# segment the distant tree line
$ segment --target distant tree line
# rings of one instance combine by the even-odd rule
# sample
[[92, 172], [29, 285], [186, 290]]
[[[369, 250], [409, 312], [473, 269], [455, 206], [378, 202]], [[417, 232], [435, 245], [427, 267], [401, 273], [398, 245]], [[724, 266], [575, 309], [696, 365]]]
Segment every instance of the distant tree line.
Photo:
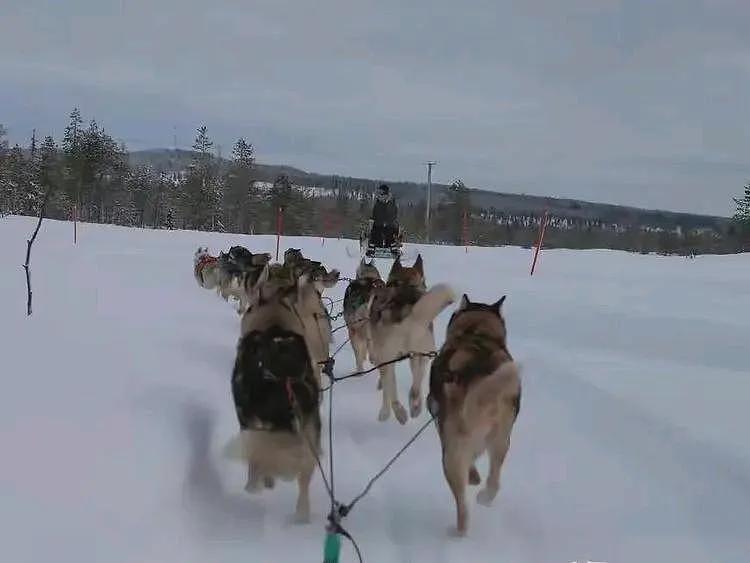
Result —
[[[254, 146], [242, 136], [234, 143], [230, 159], [216, 157], [207, 127], [198, 127], [188, 162], [179, 170], [160, 170], [153, 165], [133, 163], [124, 145], [118, 143], [94, 119], [85, 124], [79, 109], [73, 109], [59, 144], [50, 136], [40, 139], [34, 131], [27, 147], [8, 146], [6, 130], [0, 124], [0, 214], [36, 215], [46, 190], [52, 191], [45, 211], [49, 218], [142, 227], [252, 233], [275, 233], [280, 208], [284, 234], [297, 235], [358, 237], [369, 216], [376, 182], [336, 176], [315, 176], [314, 185], [299, 185], [293, 175], [281, 172], [270, 178], [256, 167]], [[726, 231], [707, 228], [664, 229], [550, 215], [544, 247], [571, 248], [608, 248], [632, 251], [688, 254], [734, 252], [750, 248], [750, 183], [742, 198], [736, 199], [737, 213]], [[430, 241], [439, 244], [506, 245], [533, 246], [537, 240], [543, 215], [511, 213], [501, 209], [472, 206], [472, 191], [458, 178], [431, 209]], [[425, 241], [426, 199], [411, 198], [399, 208], [399, 219], [406, 232], [408, 241]], [[423, 191], [425, 186], [405, 184], [405, 188]]]

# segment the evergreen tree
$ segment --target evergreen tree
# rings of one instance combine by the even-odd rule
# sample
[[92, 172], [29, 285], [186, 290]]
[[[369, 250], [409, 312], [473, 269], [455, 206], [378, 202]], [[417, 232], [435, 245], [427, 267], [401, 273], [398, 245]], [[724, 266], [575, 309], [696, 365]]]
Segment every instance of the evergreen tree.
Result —
[[3, 124], [0, 123], [0, 161], [4, 156], [8, 149], [7, 131]]
[[183, 184], [182, 204], [184, 219], [187, 227], [204, 230], [212, 230], [216, 228], [221, 202], [221, 186], [217, 176], [217, 166], [211, 151], [213, 143], [208, 136], [206, 125], [197, 129], [197, 133], [193, 148], [196, 152], [187, 177]]
[[283, 233], [291, 235], [297, 235], [304, 234], [305, 214], [309, 215], [311, 209], [306, 209], [303, 196], [299, 191], [295, 189], [289, 177], [285, 174], [281, 174], [275, 180], [272, 187], [270, 196], [271, 212], [271, 219], [270, 232], [276, 232], [276, 222], [278, 210], [281, 209], [283, 216]]
[[240, 137], [234, 146], [232, 152], [233, 160], [236, 165], [251, 169], [253, 168], [255, 163], [254, 148], [252, 144], [247, 142], [243, 137]]
[[27, 158], [24, 163], [24, 169], [21, 175], [21, 184], [23, 204], [22, 214], [35, 215], [37, 214], [44, 196], [44, 187], [40, 184], [41, 160], [41, 153], [37, 150], [36, 133], [34, 129], [31, 139]]
[[461, 179], [457, 179], [449, 186], [448, 197], [448, 203], [445, 207], [445, 212], [447, 215], [445, 223], [447, 239], [454, 244], [459, 245], [463, 243], [464, 233], [464, 215], [469, 213], [470, 209], [470, 192]]
[[5, 158], [4, 171], [2, 182], [2, 192], [1, 196], [3, 201], [4, 212], [12, 214], [22, 214], [26, 213], [28, 208], [26, 204], [25, 197], [27, 178], [27, 164], [22, 149], [16, 144], [7, 154]]
[[74, 204], [79, 205], [82, 186], [82, 153], [81, 132], [83, 123], [80, 112], [78, 108], [74, 108], [69, 117], [69, 123], [65, 129], [62, 143], [65, 172], [65, 190], [69, 198]]
[[750, 182], [744, 188], [744, 196], [741, 198], [733, 198], [736, 205], [736, 212], [733, 219], [744, 228], [750, 230]]
[[43, 141], [39, 151], [39, 162], [37, 174], [38, 183], [43, 193], [49, 190], [51, 195], [48, 205], [48, 215], [53, 213], [62, 218], [68, 218], [70, 210], [70, 202], [64, 198], [64, 192], [60, 189], [61, 185], [59, 154], [58, 148], [51, 136], [46, 136]]
[[265, 205], [264, 199], [254, 184], [254, 147], [243, 138], [239, 138], [235, 144], [232, 153], [233, 160], [225, 176], [224, 183], [223, 209], [225, 226], [232, 231], [244, 233], [252, 230], [257, 230]]

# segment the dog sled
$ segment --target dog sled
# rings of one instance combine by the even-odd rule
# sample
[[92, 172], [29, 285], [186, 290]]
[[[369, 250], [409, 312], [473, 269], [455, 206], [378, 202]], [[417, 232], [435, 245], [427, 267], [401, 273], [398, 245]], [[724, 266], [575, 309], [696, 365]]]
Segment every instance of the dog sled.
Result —
[[360, 244], [360, 255], [364, 257], [373, 258], [382, 258], [395, 259], [401, 257], [403, 248], [404, 232], [401, 226], [394, 228], [395, 232], [391, 233], [380, 232], [377, 236], [373, 236], [375, 228], [368, 224], [361, 229], [359, 238]]

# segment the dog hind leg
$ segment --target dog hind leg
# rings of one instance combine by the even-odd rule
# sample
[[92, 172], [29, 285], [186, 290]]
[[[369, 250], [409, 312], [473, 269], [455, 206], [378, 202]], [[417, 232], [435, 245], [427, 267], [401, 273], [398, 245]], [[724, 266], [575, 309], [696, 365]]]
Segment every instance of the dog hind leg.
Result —
[[364, 362], [367, 357], [367, 342], [363, 335], [356, 330], [350, 329], [349, 334], [352, 347], [354, 352], [357, 369], [357, 371], [362, 371], [364, 368]]
[[465, 495], [466, 483], [468, 472], [468, 464], [464, 458], [461, 446], [456, 440], [450, 440], [445, 446], [443, 457], [443, 468], [445, 477], [454, 496], [456, 507], [456, 523], [455, 534], [459, 536], [466, 535], [468, 524], [468, 510]]
[[412, 385], [409, 394], [409, 398], [410, 414], [412, 418], [416, 418], [422, 412], [422, 384], [426, 373], [427, 363], [427, 359], [423, 357], [414, 357], [410, 359], [410, 366], [412, 374]]
[[260, 475], [255, 465], [249, 462], [248, 467], [248, 476], [247, 481], [245, 489], [248, 493], [256, 493], [260, 491]]
[[[386, 380], [393, 376], [388, 374], [389, 370], [393, 366], [384, 366], [379, 369], [379, 378], [382, 400], [381, 408], [377, 419], [382, 422], [387, 420], [390, 418], [391, 410], [391, 406], [389, 392], [389, 385], [386, 384]], [[395, 385], [395, 379], [393, 384]]]
[[310, 523], [310, 507], [309, 488], [314, 470], [314, 464], [307, 464], [298, 476], [298, 496], [294, 520], [298, 523]]
[[490, 465], [485, 487], [478, 492], [477, 497], [477, 502], [484, 506], [490, 506], [496, 497], [500, 487], [500, 474], [502, 466], [510, 445], [510, 436], [513, 423], [513, 419], [510, 412], [505, 414], [504, 419], [496, 427], [489, 437], [488, 450], [490, 461]]
[[395, 373], [395, 365], [391, 364], [381, 368], [381, 373], [383, 402], [379, 417], [379, 421], [387, 420], [390, 415], [390, 411], [392, 410], [397, 420], [401, 425], [405, 424], [408, 418], [406, 410], [398, 399], [397, 387]]

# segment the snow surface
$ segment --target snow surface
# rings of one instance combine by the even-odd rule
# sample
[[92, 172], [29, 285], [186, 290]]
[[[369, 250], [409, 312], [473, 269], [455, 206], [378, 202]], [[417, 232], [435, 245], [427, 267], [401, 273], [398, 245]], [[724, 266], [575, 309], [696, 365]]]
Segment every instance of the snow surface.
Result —
[[[535, 278], [528, 278], [529, 251], [518, 249], [422, 247], [429, 283], [448, 282], [477, 300], [494, 300], [505, 293], [511, 351], [524, 366], [523, 402], [496, 505], [488, 509], [472, 502], [469, 537], [458, 541], [445, 533], [454, 523], [454, 504], [441, 472], [438, 438], [430, 428], [345, 520], [368, 562], [496, 562], [565, 563], [569, 561], [719, 563], [750, 561], [750, 372], [747, 359], [750, 330], [750, 256], [701, 257], [693, 261], [604, 251], [544, 251]], [[72, 224], [46, 220], [32, 253], [34, 316], [26, 319], [22, 262], [33, 219], [8, 216], [0, 221], [0, 338], [3, 370], [0, 406], [0, 553], [9, 562], [321, 562], [326, 501], [320, 477], [313, 479], [314, 522], [306, 527], [289, 524], [297, 487], [290, 483], [257, 497], [244, 493], [244, 468], [221, 457], [220, 450], [237, 429], [228, 385], [240, 323], [231, 307], [194, 282], [191, 257], [199, 244], [216, 251], [236, 243], [258, 250], [274, 250], [273, 238], [187, 232], [147, 231], [106, 226], [79, 225], [79, 245], [72, 245]], [[376, 422], [379, 400], [372, 377], [336, 385], [335, 445], [337, 495], [347, 502], [418, 427]], [[281, 241], [351, 275], [356, 265], [344, 250], [354, 242], [310, 238]], [[339, 374], [354, 368], [348, 345], [336, 360]], [[399, 367], [402, 398], [409, 384], [406, 365]], [[345, 542], [341, 561], [356, 561]], [[448, 312], [436, 324], [442, 336]], [[343, 283], [330, 296], [343, 296]]]

